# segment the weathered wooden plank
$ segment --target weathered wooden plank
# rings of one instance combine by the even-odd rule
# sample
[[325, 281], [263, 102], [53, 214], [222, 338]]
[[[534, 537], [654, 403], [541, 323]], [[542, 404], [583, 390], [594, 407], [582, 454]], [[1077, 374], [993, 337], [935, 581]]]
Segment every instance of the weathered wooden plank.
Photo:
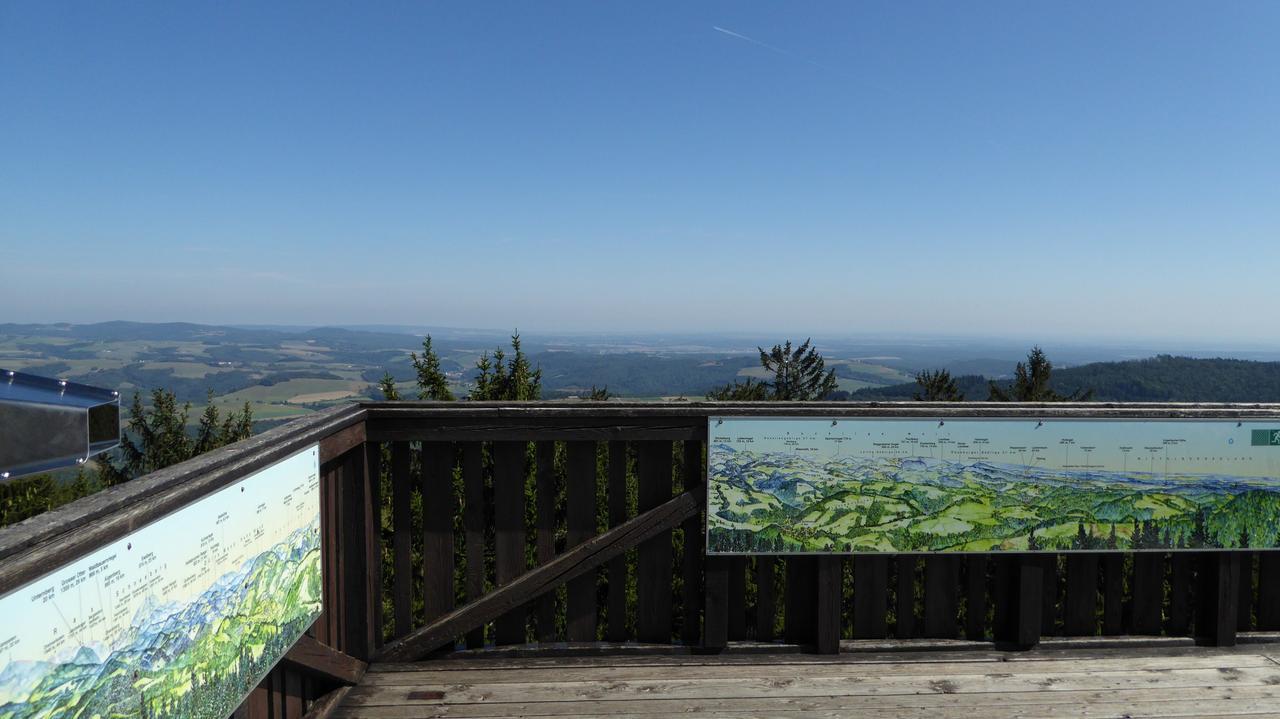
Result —
[[[566, 444], [566, 520], [567, 526], [566, 547], [570, 548], [583, 543], [596, 533], [596, 442], [574, 441]], [[596, 637], [596, 574], [592, 570], [568, 582], [566, 627], [568, 641], [594, 641]]]
[[965, 638], [974, 641], [983, 641], [986, 637], [987, 593], [987, 557], [982, 555], [972, 555], [965, 558], [965, 595], [966, 599], [965, 616]]
[[819, 654], [838, 654], [841, 635], [841, 612], [843, 581], [843, 564], [839, 556], [822, 556], [817, 558], [816, 601], [815, 644]]
[[[781, 676], [846, 678], [980, 676], [992, 674], [1012, 675], [1079, 674], [1101, 675], [1112, 672], [1148, 672], [1154, 675], [1167, 670], [1242, 668], [1275, 669], [1276, 663], [1263, 653], [1251, 652], [1230, 655], [1206, 654], [1202, 646], [1201, 654], [1169, 656], [1128, 656], [1123, 649], [1109, 656], [1074, 659], [1067, 656], [1020, 661], [1014, 655], [988, 656], [966, 661], [954, 655], [942, 660], [934, 660], [933, 653], [912, 652], [896, 661], [868, 661], [856, 655], [825, 656], [812, 654], [788, 655], [764, 654], [752, 665], [734, 660], [741, 656], [727, 653], [687, 655], [699, 663], [655, 661], [666, 657], [634, 657], [630, 664], [618, 664], [613, 657], [579, 657], [576, 664], [490, 668], [473, 660], [461, 669], [435, 669], [435, 661], [400, 665], [396, 671], [381, 671], [375, 664], [361, 682], [361, 687], [411, 687], [421, 684], [522, 684], [588, 681], [593, 679], [634, 680], [745, 678], [767, 679]], [[801, 658], [823, 661], [797, 661]]]
[[881, 639], [888, 636], [887, 616], [888, 572], [889, 558], [885, 556], [865, 555], [855, 555], [854, 560], [854, 614], [853, 635], [855, 639]]
[[604, 562], [651, 537], [668, 531], [700, 508], [700, 500], [685, 492], [664, 504], [565, 552], [547, 564], [518, 577], [476, 601], [457, 609], [429, 625], [386, 645], [375, 656], [376, 661], [411, 661], [435, 649], [459, 633], [500, 616], [510, 609], [600, 565]]
[[1131, 634], [1160, 634], [1162, 627], [1162, 619], [1161, 612], [1163, 604], [1164, 580], [1164, 555], [1160, 553], [1140, 552], [1133, 555], [1133, 573], [1131, 583], [1132, 605], [1132, 619]]
[[413, 628], [412, 617], [412, 580], [413, 572], [411, 558], [412, 530], [412, 512], [411, 503], [412, 481], [410, 474], [410, 450], [407, 442], [398, 442], [391, 445], [392, 521], [393, 584], [392, 591], [392, 606], [395, 636], [404, 636]]
[[[524, 518], [525, 502], [524, 495], [526, 442], [493, 442], [494, 470], [495, 581], [498, 587], [508, 586], [526, 571]], [[504, 615], [495, 619], [495, 641], [499, 644], [517, 644], [526, 642], [526, 613], [524, 604], [520, 603], [509, 607]], [[474, 626], [466, 626], [469, 631]]]
[[425, 621], [429, 622], [453, 609], [455, 593], [454, 578], [454, 544], [453, 521], [458, 508], [453, 482], [453, 472], [456, 462], [455, 449], [453, 443], [437, 442], [423, 442], [422, 449], [421, 491], [423, 499], [424, 530], [422, 563], [424, 583], [424, 603]]
[[1095, 636], [1099, 628], [1097, 619], [1099, 568], [1098, 555], [1090, 553], [1074, 553], [1066, 555], [1066, 590], [1063, 611], [1063, 633], [1068, 636]]
[[1124, 555], [1117, 552], [1109, 552], [1103, 555], [1103, 569], [1104, 573], [1102, 634], [1109, 636], [1124, 634], [1123, 613], [1124, 578]]
[[[608, 591], [608, 620], [605, 637], [608, 641], [621, 642], [627, 638], [627, 565], [625, 556], [619, 555], [607, 563]], [[616, 440], [609, 443], [609, 470], [608, 489], [609, 523], [610, 528], [618, 527], [627, 520], [627, 445], [625, 441]]]
[[1261, 687], [1278, 676], [1274, 666], [1232, 667], [1225, 674], [1219, 667], [1165, 669], [1155, 672], [1140, 670], [1011, 673], [998, 671], [980, 674], [937, 675], [888, 674], [876, 677], [874, 681], [851, 681], [847, 674], [793, 678], [777, 677], [780, 681], [762, 681], [760, 677], [724, 676], [702, 679], [675, 677], [644, 679], [594, 678], [563, 681], [474, 683], [461, 685], [441, 683], [415, 685], [415, 691], [435, 691], [443, 694], [429, 701], [446, 704], [487, 703], [508, 703], [563, 700], [567, 697], [579, 697], [591, 701], [607, 697], [609, 702], [658, 696], [668, 699], [717, 699], [834, 696], [949, 695], [953, 702], [965, 694], [1052, 693], [1077, 690], [1116, 691], [1153, 688], [1153, 683], [1170, 689], [1219, 686], [1229, 674], [1233, 685]]
[[[670, 588], [672, 572], [671, 532], [663, 531], [641, 544], [638, 550], [636, 566], [637, 606], [637, 640], [644, 642], [670, 642], [672, 629], [672, 600]], [[672, 492], [672, 444], [668, 441], [639, 442], [638, 449], [639, 476], [638, 507], [641, 513], [654, 509], [670, 499]]]
[[[539, 567], [554, 559], [556, 551], [555, 535], [556, 515], [556, 499], [558, 491], [558, 481], [554, 465], [556, 447], [553, 441], [541, 441], [536, 444], [536, 505], [537, 509], [536, 528], [536, 556]], [[537, 636], [541, 642], [552, 642], [559, 639], [556, 618], [556, 596], [548, 592], [536, 601]]]
[[924, 627], [923, 636], [934, 638], [956, 638], [958, 631], [957, 621], [959, 590], [959, 558], [950, 556], [928, 556], [924, 562]]
[[[682, 560], [682, 616], [680, 636], [684, 644], [697, 645], [700, 639], [700, 618], [702, 610], [702, 565], [704, 560], [705, 540], [702, 512], [688, 518], [681, 526], [684, 545]], [[705, 497], [705, 470], [702, 441], [686, 440], [683, 444], [683, 477], [684, 491]]]
[[756, 604], [756, 615], [755, 640], [763, 642], [773, 641], [775, 634], [775, 625], [777, 610], [775, 590], [775, 571], [777, 561], [775, 557], [766, 555], [760, 555], [755, 558]]
[[[486, 569], [485, 564], [485, 522], [483, 462], [483, 445], [477, 441], [462, 444], [462, 467], [464, 491], [463, 520], [466, 564], [465, 595], [468, 603], [479, 599], [485, 592]], [[484, 647], [484, 626], [478, 626], [466, 635], [466, 644], [468, 648]]]
[[304, 635], [284, 656], [283, 661], [287, 664], [327, 680], [347, 684], [357, 684], [364, 675], [368, 666], [366, 662], [339, 651], [312, 638]]
[[1280, 629], [1280, 550], [1269, 550], [1260, 552], [1259, 567], [1259, 580], [1257, 614], [1257, 626], [1258, 630], [1271, 631]]

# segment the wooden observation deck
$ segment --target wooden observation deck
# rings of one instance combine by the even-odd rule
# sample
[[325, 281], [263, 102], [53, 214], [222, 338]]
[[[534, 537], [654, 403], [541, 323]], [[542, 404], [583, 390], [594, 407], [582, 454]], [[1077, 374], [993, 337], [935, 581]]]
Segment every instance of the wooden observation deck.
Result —
[[1119, 553], [708, 557], [703, 550], [707, 416], [946, 417], [1280, 418], [1279, 405], [812, 403], [394, 403], [351, 404], [322, 411], [0, 531], [0, 594], [17, 587], [307, 446], [319, 443], [324, 612], [308, 633], [252, 693], [235, 715], [257, 719], [558, 716], [662, 716], [688, 713], [747, 717], [928, 716], [932, 718], [1039, 716], [1280, 716], [1280, 623], [1280, 550]]

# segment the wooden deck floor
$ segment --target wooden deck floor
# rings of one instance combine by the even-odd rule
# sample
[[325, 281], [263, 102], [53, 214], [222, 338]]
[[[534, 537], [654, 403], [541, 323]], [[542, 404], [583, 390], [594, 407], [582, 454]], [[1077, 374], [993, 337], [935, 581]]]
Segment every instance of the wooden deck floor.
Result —
[[412, 664], [374, 665], [333, 714], [336, 719], [400, 719], [434, 717], [657, 717], [692, 713], [726, 717], [926, 717], [930, 719], [1032, 717], [1143, 717], [1240, 716], [1280, 718], [1280, 644], [1257, 644], [1228, 649], [1185, 647], [1106, 649], [1044, 649], [1020, 653], [985, 651], [940, 652], [849, 653], [831, 657], [795, 654], [696, 656], [619, 656], [516, 659], [446, 660]]

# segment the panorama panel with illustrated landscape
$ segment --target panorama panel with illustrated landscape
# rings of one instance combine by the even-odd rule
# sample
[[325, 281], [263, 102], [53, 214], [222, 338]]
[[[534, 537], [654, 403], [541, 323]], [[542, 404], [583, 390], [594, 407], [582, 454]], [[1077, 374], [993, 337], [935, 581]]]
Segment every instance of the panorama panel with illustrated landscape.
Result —
[[225, 719], [317, 618], [321, 609], [318, 449], [313, 446], [142, 528], [0, 598], [0, 719]]
[[709, 420], [708, 553], [790, 553], [1158, 550], [1280, 547], [1280, 422], [1140, 420], [957, 420], [724, 418]]

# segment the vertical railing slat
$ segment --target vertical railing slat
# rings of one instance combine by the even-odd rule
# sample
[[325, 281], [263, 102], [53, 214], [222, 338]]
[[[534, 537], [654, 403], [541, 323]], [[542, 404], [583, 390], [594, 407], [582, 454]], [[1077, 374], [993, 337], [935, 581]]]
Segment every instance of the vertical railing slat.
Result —
[[972, 641], [981, 641], [986, 639], [986, 621], [988, 605], [987, 600], [987, 570], [988, 558], [984, 555], [972, 555], [965, 558], [965, 637]]
[[[463, 443], [462, 451], [462, 463], [464, 502], [463, 516], [466, 570], [465, 594], [468, 601], [474, 601], [484, 595], [486, 574], [485, 557], [485, 509], [484, 505], [483, 444], [477, 441]], [[484, 627], [480, 626], [468, 633], [466, 637], [467, 648], [479, 648], [484, 646]]]
[[[672, 595], [670, 587], [672, 568], [671, 531], [664, 531], [640, 544], [637, 554], [637, 638], [642, 642], [668, 643], [671, 639]], [[672, 443], [668, 441], [645, 441], [639, 443], [639, 468], [638, 511], [642, 513], [657, 507], [672, 497]]]
[[1257, 613], [1257, 626], [1258, 630], [1273, 631], [1280, 629], [1280, 550], [1267, 550], [1259, 553], [1259, 579]]
[[[538, 441], [536, 445], [535, 455], [536, 509], [536, 559], [539, 565], [552, 561], [556, 553], [555, 531], [556, 527], [556, 504], [558, 485], [554, 462], [556, 447], [555, 441]], [[548, 592], [536, 601], [537, 636], [541, 642], [555, 642], [558, 638], [556, 615], [556, 592]]]
[[915, 555], [900, 555], [895, 559], [896, 575], [896, 620], [894, 636], [898, 638], [911, 638], [916, 636], [916, 614], [915, 599], [916, 571], [918, 559]]
[[924, 636], [932, 638], [956, 638], [958, 626], [957, 621], [959, 589], [959, 563], [957, 558], [952, 556], [929, 556], [924, 561]]
[[455, 593], [453, 520], [457, 510], [457, 501], [453, 481], [455, 458], [454, 444], [448, 442], [423, 442], [422, 457], [421, 489], [423, 509], [423, 555], [424, 603], [425, 621], [429, 623], [453, 609]]
[[1063, 611], [1063, 631], [1066, 636], [1094, 636], [1097, 629], [1098, 555], [1090, 553], [1073, 553], [1066, 556], [1066, 590]]
[[[685, 521], [682, 525], [684, 548], [682, 559], [682, 595], [683, 613], [680, 636], [685, 645], [697, 645], [701, 637], [700, 618], [703, 606], [702, 593], [702, 566], [704, 561], [705, 543], [703, 512], [699, 512]], [[703, 443], [698, 440], [684, 440], [683, 445], [682, 467], [683, 487], [697, 496], [705, 509], [705, 467], [703, 457]]]
[[755, 637], [757, 641], [766, 642], [775, 640], [775, 626], [777, 605], [776, 600], [775, 587], [776, 557], [768, 555], [756, 556], [756, 572], [755, 577], [757, 590], [756, 597], [756, 620]]
[[1136, 552], [1133, 558], [1132, 594], [1132, 634], [1156, 635], [1161, 633], [1163, 597], [1164, 591], [1164, 554], [1159, 552]]
[[410, 450], [407, 442], [394, 442], [391, 451], [392, 510], [393, 542], [393, 576], [392, 599], [394, 630], [396, 637], [407, 635], [413, 628], [412, 617], [412, 514], [411, 503], [412, 481], [410, 474]]
[[[596, 519], [597, 459], [596, 452], [597, 446], [594, 441], [573, 441], [566, 444], [566, 548], [577, 546], [595, 535]], [[597, 610], [596, 594], [597, 572], [589, 571], [569, 581], [567, 588], [567, 610], [566, 629], [567, 639], [572, 642], [586, 642], [596, 640]]]
[[853, 635], [855, 639], [882, 639], [888, 636], [887, 614], [888, 576], [889, 557], [860, 554], [854, 558], [854, 616]]
[[1109, 637], [1124, 634], [1123, 607], [1124, 583], [1124, 555], [1117, 552], [1110, 552], [1103, 555], [1103, 613], [1102, 634]]
[[[623, 554], [609, 561], [607, 566], [608, 586], [608, 613], [606, 639], [613, 642], [621, 642], [627, 640], [627, 556]], [[609, 527], [615, 527], [627, 521], [627, 445], [625, 441], [609, 441], [608, 494]]]
[[[527, 444], [523, 442], [500, 441], [493, 443], [494, 478], [495, 574], [496, 585], [502, 586], [519, 576], [526, 570], [524, 508], [524, 475]], [[495, 639], [497, 644], [518, 644], [526, 642], [526, 607], [522, 605], [507, 612], [495, 622]]]

